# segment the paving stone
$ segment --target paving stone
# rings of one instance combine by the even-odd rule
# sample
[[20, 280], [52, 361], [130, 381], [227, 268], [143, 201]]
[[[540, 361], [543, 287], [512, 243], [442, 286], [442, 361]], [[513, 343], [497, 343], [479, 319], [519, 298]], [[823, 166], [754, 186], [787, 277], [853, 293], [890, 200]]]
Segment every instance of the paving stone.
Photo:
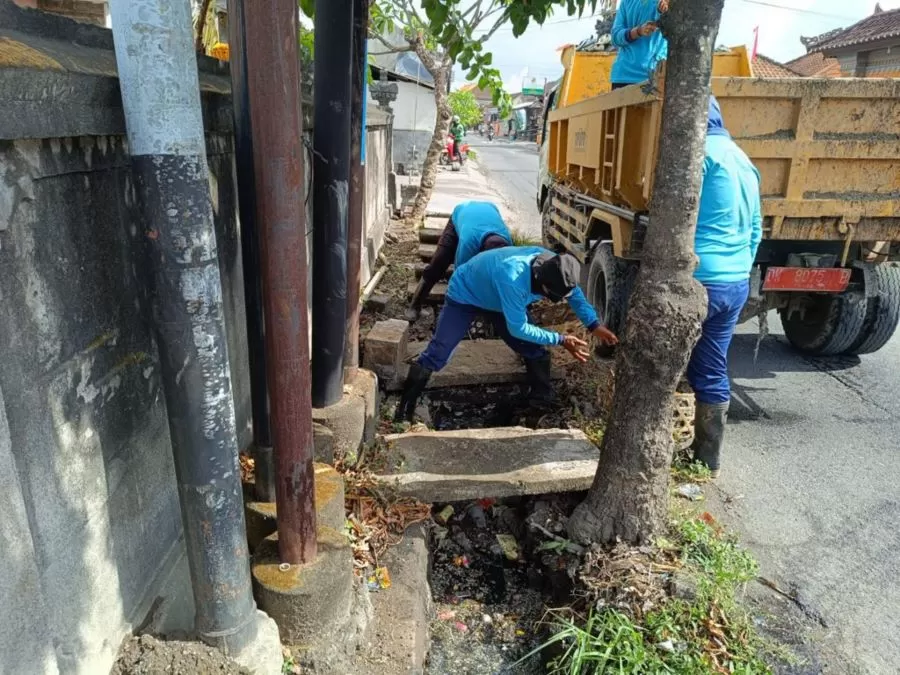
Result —
[[383, 321], [376, 322], [367, 335], [364, 344], [364, 354], [363, 367], [381, 375], [381, 371], [385, 368], [391, 369], [393, 373], [397, 373], [407, 353], [407, 348], [409, 325], [407, 321], [396, 319], [390, 319]]
[[[443, 283], [437, 283], [432, 288], [428, 296], [424, 301], [431, 303], [440, 303], [444, 302], [446, 296], [448, 285]], [[409, 283], [408, 288], [408, 296], [410, 297], [415, 293], [418, 283], [414, 281]]]
[[520, 427], [414, 432], [384, 436], [395, 469], [379, 478], [393, 485], [402, 495], [414, 497], [427, 503], [587, 490], [591, 484], [598, 465], [599, 450], [587, 438], [582, 431], [557, 429], [537, 430]]
[[383, 294], [377, 294], [370, 296], [366, 303], [366, 309], [375, 312], [383, 312], [385, 311], [390, 300], [390, 296]]
[[[459, 344], [445, 368], [433, 374], [428, 385], [429, 389], [458, 386], [482, 385], [525, 382], [526, 378], [525, 366], [521, 358], [500, 340], [465, 340]], [[428, 342], [413, 342], [408, 345], [407, 356], [400, 365], [399, 378], [382, 378], [388, 390], [399, 390], [407, 374], [409, 362], [426, 348]], [[564, 373], [554, 366], [551, 374], [554, 379], [561, 379]]]

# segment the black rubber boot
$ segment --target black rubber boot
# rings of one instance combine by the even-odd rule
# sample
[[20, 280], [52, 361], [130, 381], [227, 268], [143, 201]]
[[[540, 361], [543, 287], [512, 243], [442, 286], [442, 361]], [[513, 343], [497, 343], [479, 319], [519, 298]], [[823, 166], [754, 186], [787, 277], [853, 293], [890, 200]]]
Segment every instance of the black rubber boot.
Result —
[[426, 280], [420, 279], [414, 292], [409, 306], [405, 314], [406, 319], [412, 323], [419, 319], [422, 307], [427, 296], [430, 291], [430, 287], [426, 289]]
[[551, 357], [548, 352], [541, 358], [525, 361], [528, 382], [530, 386], [529, 397], [529, 403], [532, 407], [541, 408], [546, 408], [555, 404], [556, 398], [551, 379]]
[[417, 362], [413, 362], [410, 367], [407, 377], [405, 381], [400, 401], [397, 407], [394, 418], [394, 422], [412, 422], [419, 397], [424, 390], [432, 374], [432, 371], [422, 366]]
[[718, 404], [706, 404], [698, 402], [696, 406], [695, 421], [695, 438], [692, 447], [694, 461], [700, 462], [709, 468], [713, 478], [717, 478], [720, 470], [720, 455], [724, 442], [724, 436], [730, 402]]

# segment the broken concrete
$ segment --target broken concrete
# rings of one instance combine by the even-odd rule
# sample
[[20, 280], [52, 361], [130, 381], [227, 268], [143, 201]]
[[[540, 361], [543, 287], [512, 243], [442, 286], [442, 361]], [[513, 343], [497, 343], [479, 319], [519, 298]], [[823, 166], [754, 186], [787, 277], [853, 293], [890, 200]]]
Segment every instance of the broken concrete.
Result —
[[326, 427], [333, 433], [333, 452], [335, 457], [355, 459], [361, 446], [374, 440], [378, 402], [378, 388], [376, 374], [366, 369], [359, 369], [356, 378], [344, 386], [344, 394], [339, 402], [326, 408], [313, 408], [312, 413], [313, 421]]
[[[448, 287], [448, 284], [442, 283], [437, 283], [432, 288], [425, 301], [429, 303], [443, 303], [445, 299]], [[411, 298], [416, 291], [418, 283], [415, 281], [411, 281], [408, 286], [408, 296]]]
[[[428, 384], [429, 389], [459, 386], [485, 385], [526, 382], [526, 372], [524, 364], [521, 358], [500, 340], [465, 340], [459, 344], [446, 367], [433, 374]], [[398, 378], [385, 373], [383, 380], [387, 389], [393, 391], [400, 389], [408, 371], [408, 362], [424, 350], [427, 342], [413, 342], [408, 345], [406, 358], [401, 365]], [[561, 379], [564, 375], [560, 368], [554, 367], [550, 375], [555, 379]]]
[[429, 647], [429, 625], [433, 611], [431, 593], [428, 579], [429, 565], [429, 552], [427, 544], [427, 530], [423, 524], [416, 524], [407, 529], [400, 544], [389, 549], [381, 562], [390, 570], [392, 581], [391, 587], [369, 595], [375, 612], [358, 660], [351, 672], [380, 675], [419, 674], [424, 672], [425, 662]]
[[376, 322], [365, 338], [363, 363], [364, 367], [374, 372], [384, 380], [394, 378], [400, 370], [401, 366], [407, 355], [407, 349], [409, 329], [409, 322], [397, 319]]
[[588, 490], [598, 467], [599, 449], [579, 430], [536, 430], [520, 427], [415, 432], [384, 436], [394, 469], [379, 478], [397, 487], [401, 495], [414, 497], [426, 503]]

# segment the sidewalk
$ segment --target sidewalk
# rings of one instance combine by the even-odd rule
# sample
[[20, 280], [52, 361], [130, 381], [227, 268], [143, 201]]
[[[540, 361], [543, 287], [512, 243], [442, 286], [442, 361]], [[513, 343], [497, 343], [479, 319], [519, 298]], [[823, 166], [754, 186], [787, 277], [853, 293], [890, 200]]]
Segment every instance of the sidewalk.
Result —
[[[500, 194], [488, 184], [486, 177], [479, 171], [474, 160], [470, 159], [458, 172], [445, 167], [439, 167], [435, 186], [426, 212], [426, 216], [449, 215], [457, 205], [463, 202], [473, 200], [486, 200], [497, 204], [503, 218], [508, 222], [513, 221], [513, 214]], [[418, 176], [402, 176], [398, 178], [401, 185], [418, 184]]]

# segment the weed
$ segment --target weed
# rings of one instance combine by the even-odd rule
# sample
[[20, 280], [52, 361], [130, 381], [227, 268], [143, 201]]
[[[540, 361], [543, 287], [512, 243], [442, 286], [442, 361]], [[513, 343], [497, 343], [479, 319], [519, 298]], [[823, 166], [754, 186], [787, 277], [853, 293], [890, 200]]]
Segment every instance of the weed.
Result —
[[756, 675], [771, 672], [760, 654], [774, 651], [757, 634], [751, 618], [739, 605], [735, 597], [744, 584], [756, 577], [758, 570], [755, 560], [708, 515], [697, 517], [680, 517], [673, 522], [669, 537], [657, 539], [657, 548], [677, 552], [683, 567], [678, 573], [690, 576], [696, 583], [696, 594], [689, 599], [669, 597], [638, 621], [632, 611], [597, 602], [584, 616], [568, 613], [553, 616], [554, 634], [538, 651], [552, 646], [557, 655], [549, 662], [551, 672], [572, 675], [608, 673], [674, 673], [687, 675], [722, 672]]
[[527, 234], [518, 229], [512, 228], [510, 231], [511, 238], [514, 246], [539, 246], [541, 243], [539, 238]]
[[709, 468], [700, 462], [690, 461], [685, 458], [680, 457], [676, 457], [671, 470], [671, 474], [675, 483], [705, 483], [711, 481], [711, 472]]

